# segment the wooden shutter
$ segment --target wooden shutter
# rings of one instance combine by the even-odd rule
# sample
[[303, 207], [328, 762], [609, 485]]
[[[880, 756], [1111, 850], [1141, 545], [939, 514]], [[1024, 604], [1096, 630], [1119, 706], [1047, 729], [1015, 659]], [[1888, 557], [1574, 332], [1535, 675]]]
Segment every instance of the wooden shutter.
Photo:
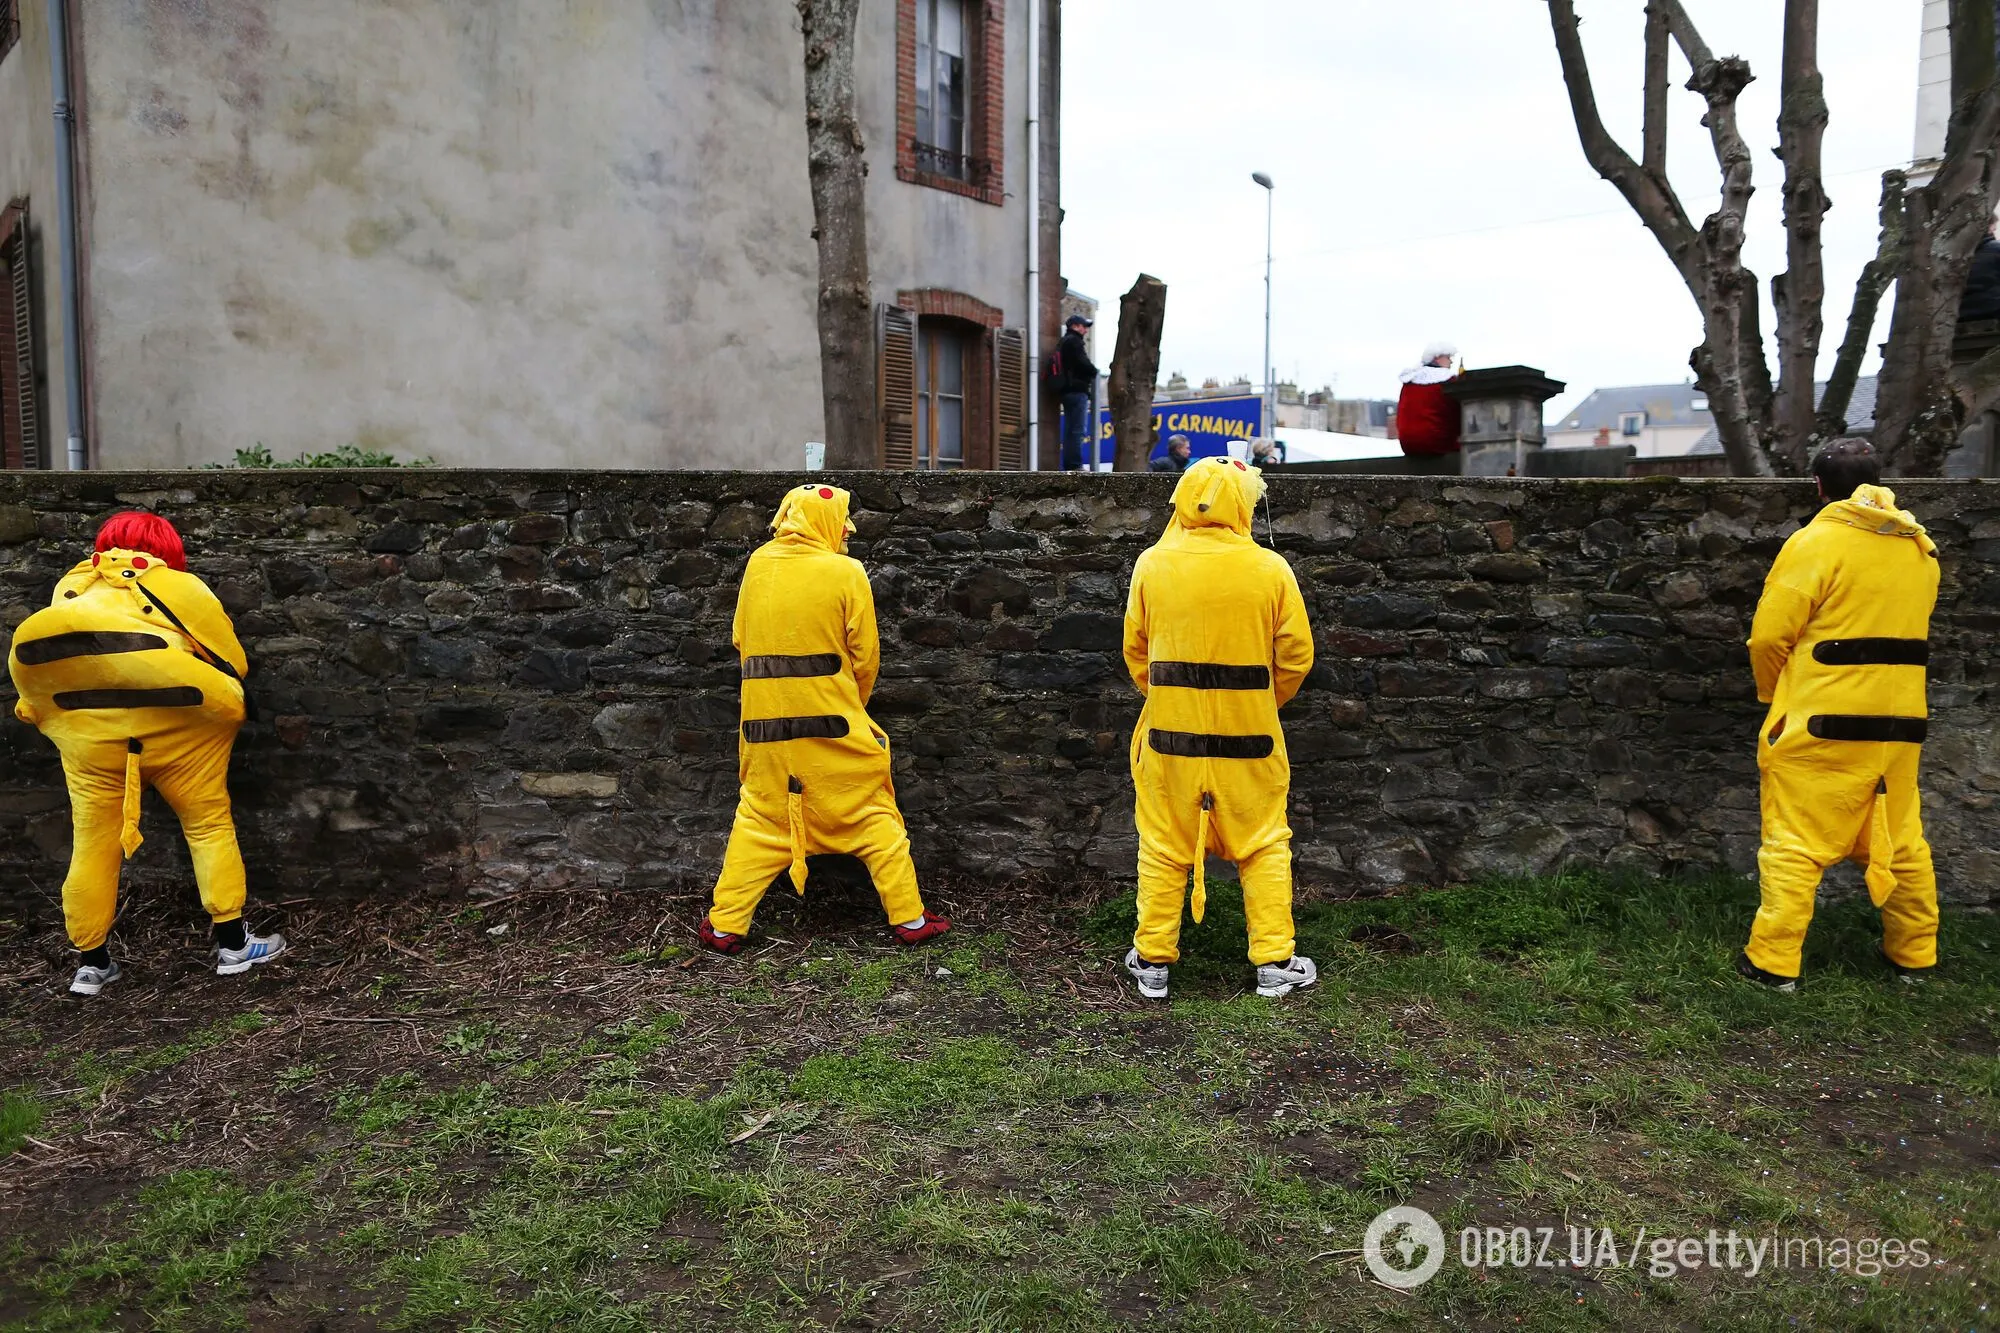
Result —
[[994, 427], [995, 431], [994, 464], [998, 470], [1025, 470], [1027, 465], [1027, 395], [1030, 391], [1025, 330], [1002, 328], [993, 331], [995, 390]]
[[36, 408], [37, 388], [33, 348], [27, 202], [18, 199], [0, 212], [0, 465], [10, 469], [43, 467]]
[[879, 458], [881, 467], [892, 469], [914, 469], [917, 463], [915, 432], [917, 387], [916, 383], [917, 319], [915, 312], [897, 305], [877, 305]]

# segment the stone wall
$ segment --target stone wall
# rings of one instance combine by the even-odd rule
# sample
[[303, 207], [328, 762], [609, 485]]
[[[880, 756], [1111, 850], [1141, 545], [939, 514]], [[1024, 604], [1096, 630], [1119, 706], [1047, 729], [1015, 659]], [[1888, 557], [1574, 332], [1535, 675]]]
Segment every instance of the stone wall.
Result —
[[[40, 604], [110, 510], [156, 507], [186, 532], [193, 562], [238, 619], [265, 719], [241, 740], [232, 784], [255, 889], [264, 896], [506, 891], [525, 886], [707, 887], [720, 856], [734, 798], [737, 688], [729, 631], [738, 574], [790, 477], [760, 473], [299, 472], [0, 475], [0, 620], [9, 630]], [[1281, 477], [1271, 487], [1274, 540], [1297, 569], [1318, 635], [1320, 665], [1284, 718], [1294, 766], [1292, 810], [1304, 892], [1370, 890], [1580, 862], [1649, 868], [1755, 864], [1754, 696], [1742, 643], [1769, 557], [1812, 508], [1800, 483]], [[872, 710], [893, 738], [897, 783], [923, 870], [1005, 882], [1021, 876], [1128, 878], [1135, 858], [1126, 744], [1140, 704], [1117, 659], [1126, 578], [1163, 523], [1170, 477], [869, 474], [855, 478], [857, 542], [875, 583], [886, 662]], [[1944, 592], [1934, 628], [1927, 812], [1948, 896], [1987, 902], [2000, 878], [2000, 830], [1987, 810], [2000, 786], [1989, 646], [2000, 623], [2000, 485], [1923, 481], [1903, 490], [1943, 546]], [[26, 726], [0, 724], [0, 884], [26, 897], [54, 893], [66, 854], [67, 818], [55, 752]], [[185, 883], [185, 851], [149, 797], [148, 838], [128, 876]]]

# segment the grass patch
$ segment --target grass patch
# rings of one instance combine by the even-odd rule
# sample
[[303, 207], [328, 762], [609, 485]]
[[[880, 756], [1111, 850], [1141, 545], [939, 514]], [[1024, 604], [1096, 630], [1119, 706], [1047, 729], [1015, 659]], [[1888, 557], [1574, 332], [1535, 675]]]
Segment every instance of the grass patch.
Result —
[[[2000, 1174], [1987, 1169], [1999, 1135], [2000, 920], [1948, 912], [1941, 974], [1925, 987], [1899, 986], [1873, 959], [1874, 917], [1860, 903], [1830, 902], [1815, 921], [1801, 993], [1783, 998], [1742, 984], [1729, 969], [1755, 900], [1740, 882], [1567, 875], [1301, 908], [1298, 946], [1321, 963], [1321, 986], [1275, 1003], [1251, 995], [1240, 901], [1217, 881], [1207, 922], [1185, 927], [1171, 1006], [1140, 1005], [1118, 967], [1132, 925], [1129, 900], [1104, 903], [1084, 923], [1097, 977], [1065, 946], [1028, 954], [1001, 933], [959, 935], [916, 958], [826, 933], [750, 961], [635, 969], [604, 950], [509, 933], [514, 993], [360, 973], [310, 1013], [349, 1003], [393, 1008], [422, 1040], [384, 1045], [379, 1028], [332, 1034], [272, 1061], [236, 1128], [284, 1151], [262, 1160], [215, 1142], [213, 1090], [231, 1037], [264, 1020], [203, 1021], [159, 1047], [107, 1028], [97, 1041], [49, 1037], [0, 1104], [0, 1148], [112, 1131], [179, 1165], [70, 1207], [60, 1188], [40, 1197], [50, 1222], [0, 1250], [0, 1302], [26, 1330], [119, 1327], [342, 1326], [328, 1311], [391, 1329], [945, 1328], [950, 1329], [1537, 1327], [1980, 1327], [1984, 1284], [2000, 1273]], [[1748, 1282], [1728, 1274], [1470, 1272], [1457, 1262], [1457, 1228], [1575, 1225], [1654, 1235], [1923, 1236], [1948, 1263], [1920, 1274], [1787, 1271]], [[1447, 1266], [1417, 1294], [1392, 1295], [1363, 1280], [1355, 1253], [1370, 1218], [1393, 1201], [1429, 1208], [1447, 1229]], [[57, 1098], [81, 1070], [90, 1100]]]
[[29, 1137], [41, 1128], [45, 1115], [44, 1109], [39, 1099], [30, 1092], [9, 1091], [0, 1095], [0, 1157], [6, 1157], [21, 1149]]

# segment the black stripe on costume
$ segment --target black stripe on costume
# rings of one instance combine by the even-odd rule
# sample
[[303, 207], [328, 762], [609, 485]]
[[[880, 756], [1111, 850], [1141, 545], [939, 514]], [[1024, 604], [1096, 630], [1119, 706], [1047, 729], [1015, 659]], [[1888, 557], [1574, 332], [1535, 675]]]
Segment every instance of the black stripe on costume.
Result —
[[747, 720], [742, 723], [742, 733], [746, 742], [758, 744], [810, 739], [828, 739], [844, 737], [850, 733], [847, 719], [840, 715], [818, 715], [754, 720]]
[[1839, 741], [1922, 743], [1927, 736], [1927, 721], [1923, 718], [1869, 715], [1815, 715], [1808, 720], [1808, 732], [1816, 738]]
[[16, 657], [25, 665], [40, 665], [76, 657], [125, 653], [168, 648], [168, 642], [153, 634], [137, 632], [75, 631], [15, 644]]
[[1928, 640], [1875, 637], [1824, 640], [1814, 644], [1811, 654], [1821, 664], [1844, 666], [1873, 665], [1902, 665], [1925, 666], [1928, 661]]
[[1261, 759], [1271, 756], [1276, 746], [1269, 735], [1223, 735], [1149, 729], [1149, 746], [1162, 755], [1190, 758]]
[[834, 653], [804, 655], [769, 655], [744, 657], [741, 664], [741, 679], [773, 679], [823, 677], [839, 675], [842, 665], [841, 657]]
[[1252, 691], [1270, 689], [1271, 673], [1268, 667], [1189, 662], [1159, 661], [1149, 666], [1150, 685], [1205, 690]]
[[202, 691], [192, 685], [146, 689], [103, 689], [60, 692], [52, 698], [58, 708], [72, 711], [151, 708], [173, 708], [198, 707], [205, 701]]

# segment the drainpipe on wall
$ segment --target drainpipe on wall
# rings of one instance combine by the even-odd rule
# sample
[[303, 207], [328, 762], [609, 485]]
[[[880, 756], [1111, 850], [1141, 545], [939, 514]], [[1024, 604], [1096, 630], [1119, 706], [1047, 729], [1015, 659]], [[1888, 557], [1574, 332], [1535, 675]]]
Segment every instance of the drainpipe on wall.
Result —
[[64, 339], [68, 467], [76, 472], [89, 468], [83, 428], [83, 382], [81, 320], [77, 273], [78, 234], [73, 173], [73, 133], [74, 121], [69, 82], [69, 49], [66, 0], [47, 0], [56, 140], [57, 223], [59, 232], [62, 315]]
[[1040, 42], [1040, 10], [1043, 0], [1028, 0], [1027, 37], [1028, 70], [1027, 159], [1027, 351], [1029, 382], [1027, 392], [1028, 471], [1039, 471], [1039, 406], [1041, 394], [1040, 311], [1040, 112], [1042, 65]]

